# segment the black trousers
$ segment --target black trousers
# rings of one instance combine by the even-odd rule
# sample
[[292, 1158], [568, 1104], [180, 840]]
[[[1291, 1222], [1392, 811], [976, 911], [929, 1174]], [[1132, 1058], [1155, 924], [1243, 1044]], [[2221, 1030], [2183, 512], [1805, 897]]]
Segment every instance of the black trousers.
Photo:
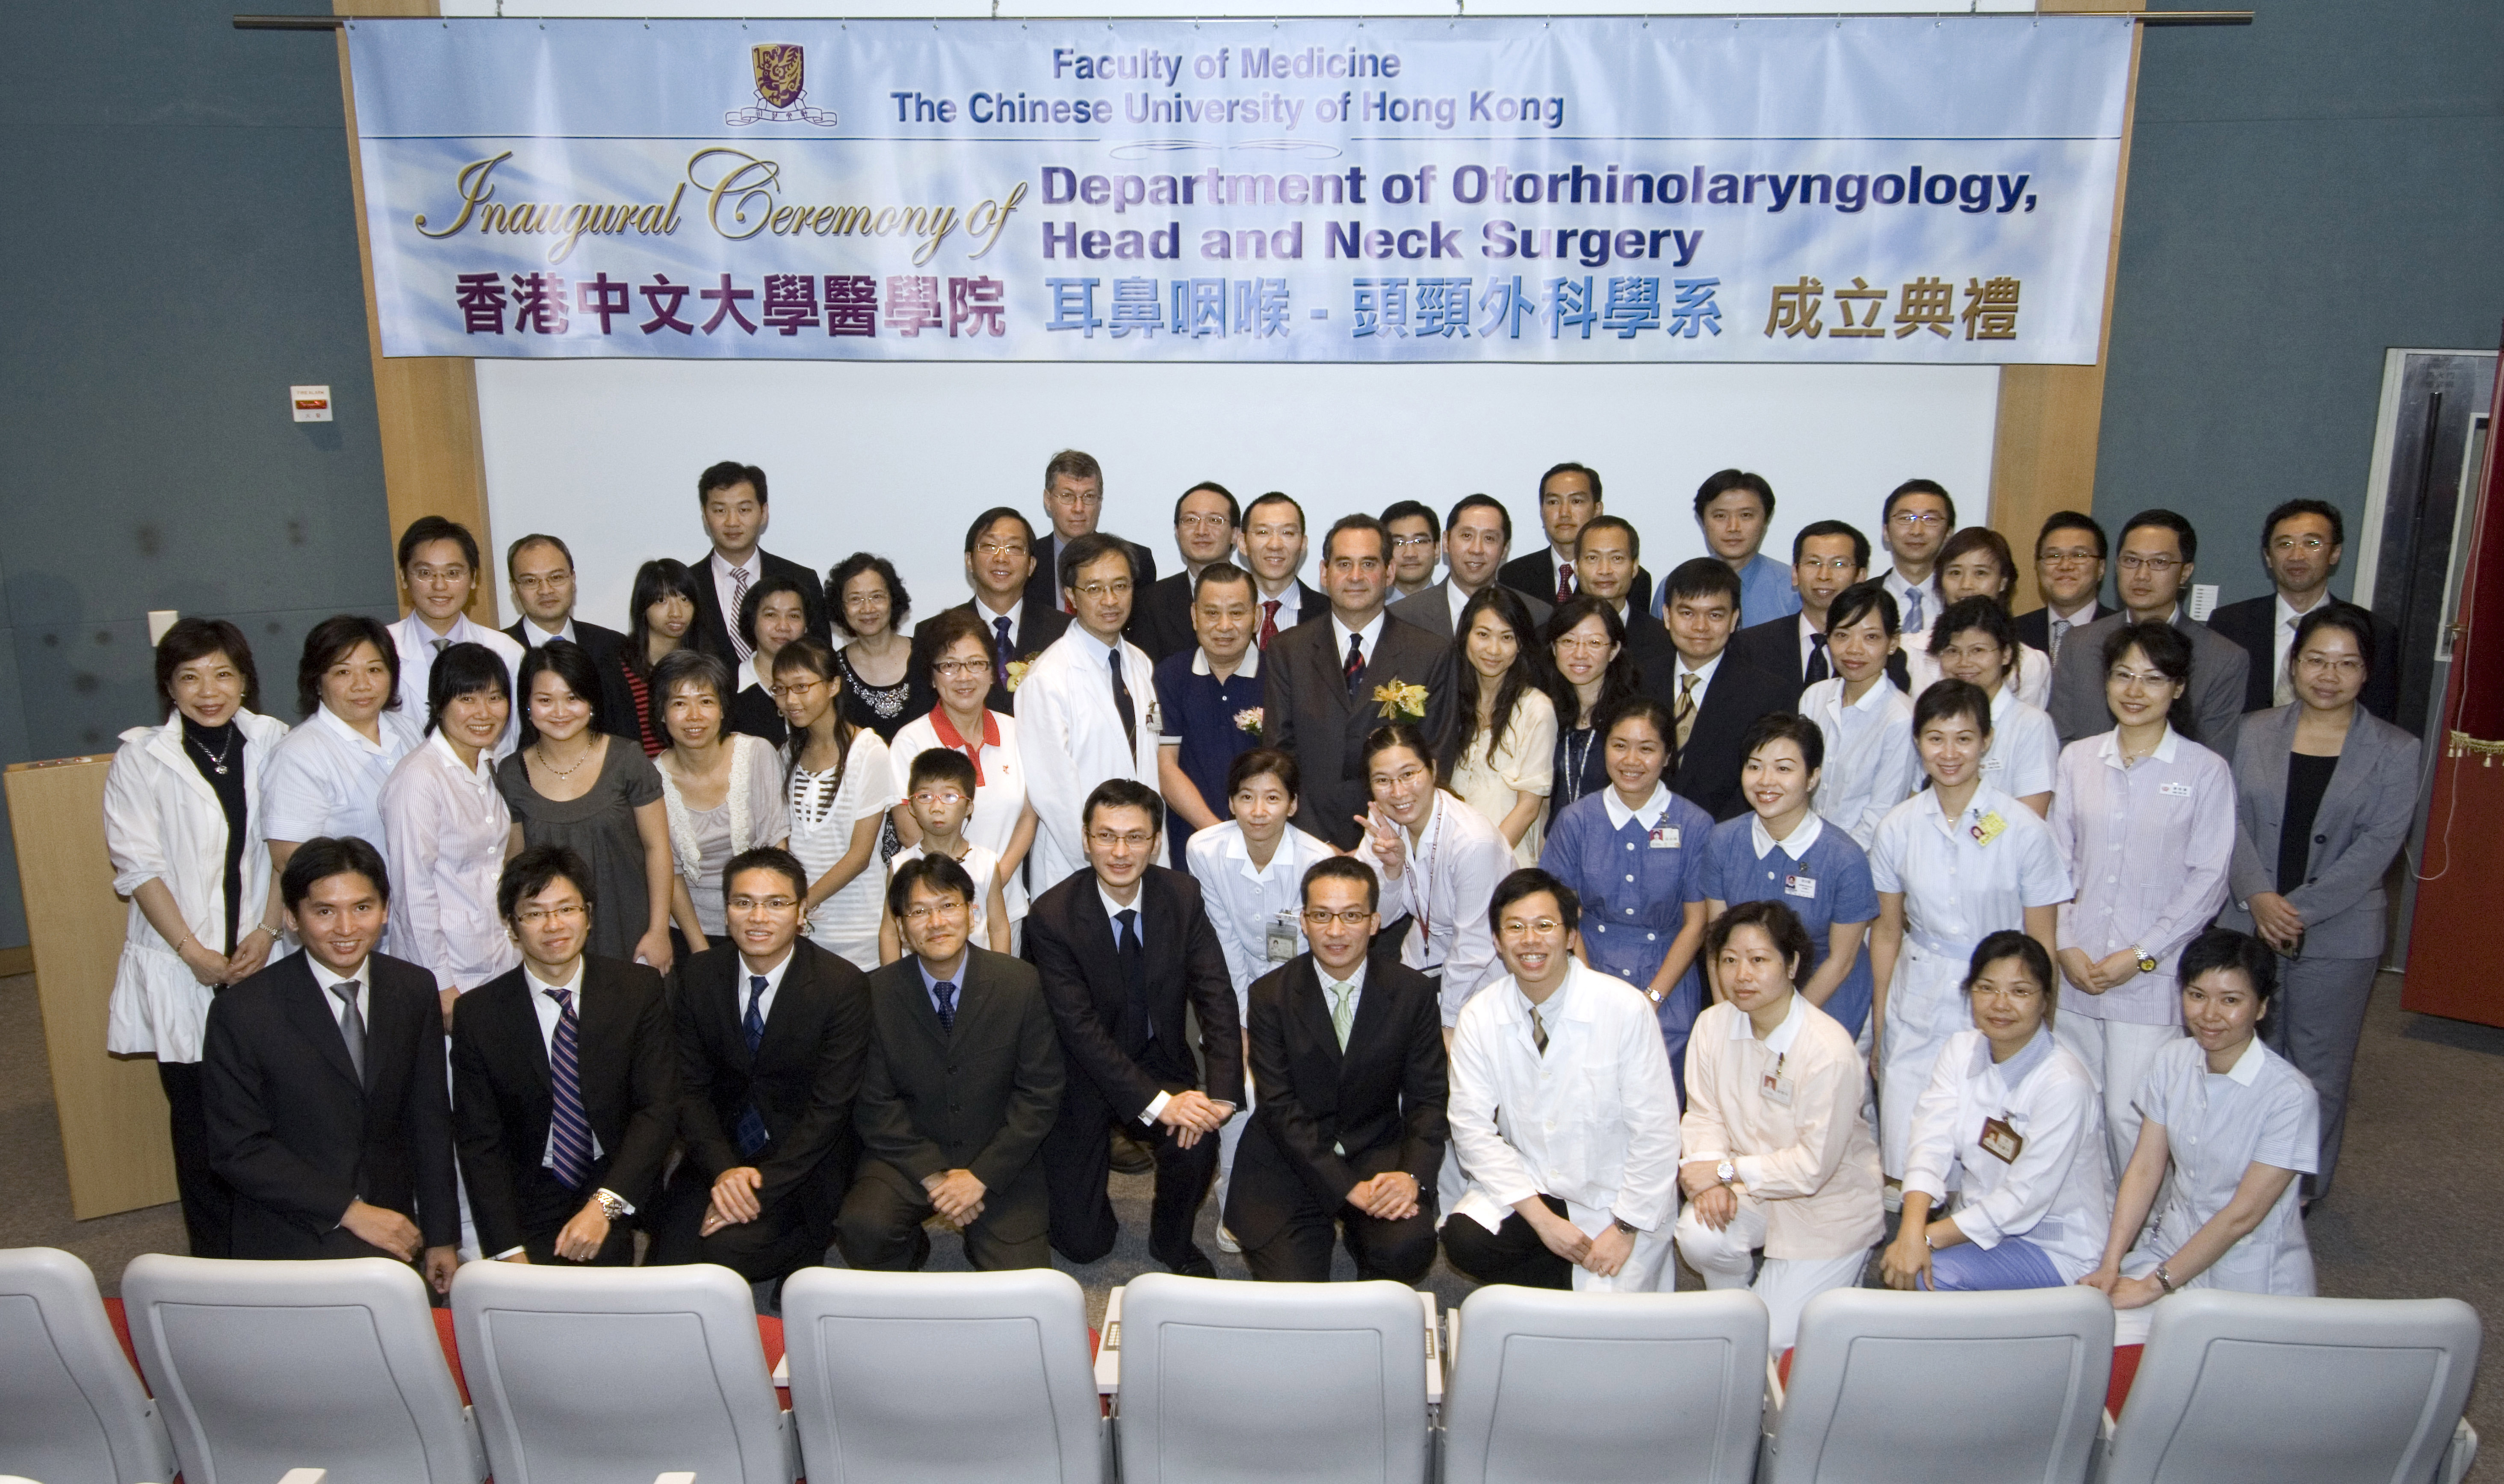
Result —
[[[1042, 1149], [1050, 1200], [1049, 1236], [1051, 1248], [1074, 1263], [1092, 1263], [1111, 1253], [1120, 1228], [1106, 1189], [1110, 1163], [1109, 1130], [1117, 1119], [1096, 1096], [1082, 1094], [1066, 1101]], [[1194, 1227], [1198, 1211], [1212, 1186], [1218, 1164], [1219, 1135], [1212, 1133], [1184, 1149], [1171, 1127], [1130, 1120], [1127, 1130], [1149, 1145], [1157, 1163], [1149, 1240], [1151, 1256], [1170, 1267], [1180, 1264], [1196, 1250]]]
[[1399, 1220], [1378, 1220], [1342, 1202], [1335, 1213], [1321, 1210], [1318, 1199], [1310, 1202], [1266, 1242], [1244, 1248], [1243, 1258], [1255, 1280], [1278, 1282], [1327, 1282], [1330, 1278], [1335, 1240], [1343, 1240], [1362, 1280], [1385, 1279], [1413, 1287], [1432, 1266], [1436, 1253], [1435, 1193], [1421, 1190], [1418, 1213]]
[[[1455, 1216], [1445, 1221], [1442, 1233], [1444, 1253], [1454, 1268], [1483, 1284], [1509, 1284], [1536, 1288], [1571, 1290], [1574, 1264], [1550, 1252], [1526, 1221], [1516, 1212], [1508, 1214], [1500, 1227], [1491, 1233], [1469, 1217]], [[1558, 1197], [1542, 1194], [1541, 1199], [1559, 1217], [1567, 1215], [1566, 1203]]]
[[[836, 1242], [849, 1265], [854, 1269], [899, 1271], [915, 1268], [927, 1249], [916, 1238], [935, 1210], [918, 1182], [885, 1160], [865, 1160], [842, 1206], [836, 1228]], [[1011, 1214], [1010, 1226], [1027, 1228], [1023, 1236], [1005, 1237], [998, 1231], [1002, 1213], [987, 1198], [985, 1213], [962, 1230], [967, 1261], [977, 1271], [991, 1271], [1050, 1266], [1051, 1251], [1043, 1225], [1032, 1220], [1032, 1211]]]
[[711, 1200], [712, 1182], [690, 1161], [682, 1161], [657, 1204], [647, 1265], [710, 1262], [730, 1267], [752, 1283], [780, 1279], [802, 1267], [819, 1262], [831, 1239], [844, 1190], [828, 1163], [779, 1200], [764, 1204], [756, 1221], [726, 1226], [709, 1236], [698, 1235]]
[[169, 1108], [170, 1133], [181, 1203], [191, 1256], [223, 1259], [232, 1256], [232, 1191], [212, 1167], [202, 1113], [199, 1064], [158, 1061], [159, 1082]]

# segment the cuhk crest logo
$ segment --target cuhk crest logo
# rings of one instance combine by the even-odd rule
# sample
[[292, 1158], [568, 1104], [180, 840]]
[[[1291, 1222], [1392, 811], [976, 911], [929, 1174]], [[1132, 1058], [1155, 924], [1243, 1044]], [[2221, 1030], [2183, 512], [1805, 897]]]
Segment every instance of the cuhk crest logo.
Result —
[[726, 113], [725, 122], [732, 126], [746, 126], [763, 122], [803, 122], [833, 127], [839, 121], [835, 111], [805, 107], [805, 57], [803, 46], [795, 43], [768, 43], [751, 48], [751, 63], [755, 94], [764, 107], [746, 107]]

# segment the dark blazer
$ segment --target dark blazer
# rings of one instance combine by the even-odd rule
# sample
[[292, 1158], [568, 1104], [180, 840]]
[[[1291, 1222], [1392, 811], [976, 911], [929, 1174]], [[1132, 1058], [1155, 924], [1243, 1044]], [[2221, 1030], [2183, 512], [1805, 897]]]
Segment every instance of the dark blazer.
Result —
[[[2303, 949], [2306, 958], [2375, 958], [2383, 950], [2387, 916], [2383, 878], [2416, 823], [2420, 741], [2363, 711], [2359, 707], [2315, 813], [2304, 883], [2286, 897], [2307, 923]], [[2255, 929], [2246, 903], [2257, 893], [2276, 891], [2290, 755], [2302, 706], [2296, 703], [2247, 716], [2239, 732], [2232, 767], [2237, 788], [2237, 838], [2229, 868], [2229, 897], [2217, 924], [2249, 933]]]
[[[739, 658], [732, 639], [737, 614], [723, 614], [709, 551], [687, 564], [695, 576], [697, 591], [697, 632], [699, 644], [736, 672]], [[789, 577], [801, 586], [809, 635], [833, 645], [827, 602], [820, 575], [812, 569], [769, 552], [760, 551], [760, 564], [764, 577]]]
[[[1547, 545], [1543, 536], [1541, 548], [1537, 552], [1509, 561], [1499, 569], [1497, 581], [1527, 596], [1553, 604], [1557, 584], [1556, 563], [1552, 549]], [[1649, 613], [1654, 579], [1647, 569], [1639, 566], [1628, 594], [1629, 608]]]
[[433, 975], [416, 965], [375, 953], [367, 961], [366, 1073], [361, 1086], [337, 1022], [336, 1004], [301, 949], [215, 995], [208, 1017], [201, 1073], [202, 1117], [212, 1168], [234, 1190], [232, 1255], [240, 1260], [377, 1257], [378, 1251], [337, 1225], [354, 1198], [398, 1212], [417, 1222], [428, 1247], [457, 1245], [460, 1228], [440, 1007]]
[[[1785, 682], [1791, 695], [1784, 709], [1795, 708], [1806, 684], [1805, 665], [1800, 650], [1801, 628], [1807, 621], [1803, 614], [1793, 613], [1734, 632], [1725, 652], [1732, 658]], [[1910, 682], [1901, 649], [1889, 657], [1886, 669], [1898, 689], [1910, 691]]]
[[1191, 619], [1195, 578], [1188, 569], [1168, 575], [1137, 592], [1130, 622], [1124, 634], [1154, 662], [1197, 642]]
[[971, 947], [961, 969], [954, 1029], [942, 1029], [922, 981], [919, 959], [909, 954], [868, 976], [872, 1037], [855, 1116], [864, 1155], [891, 1164], [916, 1184], [961, 1167], [985, 1185], [986, 1221], [1009, 1239], [1042, 1233], [1049, 1202], [1040, 1149], [1057, 1117], [1066, 1081], [1060, 1042], [1033, 966], [1012, 957]]
[[[1244, 1105], [1241, 1028], [1222, 946], [1205, 911], [1200, 884], [1187, 874], [1149, 865], [1138, 895], [1152, 1029], [1145, 1065], [1125, 1052], [1129, 998], [1118, 961], [1115, 934], [1093, 871], [1078, 872], [1033, 899], [1026, 928], [1025, 953], [1037, 970], [1069, 1071], [1061, 1118], [1133, 1122], [1160, 1092], [1202, 1086], [1211, 1099]], [[1187, 1036], [1186, 1011], [1197, 1014], [1201, 1037], [1199, 1065], [1194, 1065]]]
[[1264, 742], [1297, 756], [1302, 776], [1300, 822], [1340, 850], [1353, 846], [1362, 833], [1355, 819], [1370, 804], [1370, 789], [1362, 763], [1366, 736], [1385, 722], [1372, 694], [1378, 685], [1395, 682], [1422, 684], [1428, 692], [1423, 730], [1430, 746], [1440, 749], [1450, 721], [1454, 657], [1453, 644], [1387, 613], [1353, 700], [1346, 687], [1335, 624], [1315, 619], [1277, 637], [1264, 662]]
[[[622, 633], [575, 618], [573, 623], [578, 644], [592, 661], [600, 675], [601, 691], [595, 699], [600, 708], [595, 723], [603, 733], [635, 736], [634, 702], [621, 668], [627, 640]], [[532, 638], [525, 635], [525, 621], [518, 621], [502, 631], [526, 650], [534, 646]], [[518, 676], [511, 677], [518, 687]]]
[[[2053, 653], [2050, 636], [2050, 615], [2048, 607], [2038, 607], [2012, 619], [2018, 640], [2049, 656]], [[2084, 619], [2074, 626], [2071, 632], [2114, 611], [2098, 599], [2091, 605]]]
[[[1786, 681], [1732, 658], [1726, 648], [1691, 727], [1687, 745], [1676, 760], [1675, 770], [1664, 777], [1672, 789], [1721, 822], [1749, 811], [1738, 783], [1746, 758], [1741, 748], [1747, 732], [1760, 716], [1794, 707], [1798, 694]], [[1675, 710], [1676, 673], [1674, 666], [1655, 686], [1647, 673], [1645, 689]]]
[[1250, 1056], [1260, 1099], [1237, 1150], [1225, 1213], [1227, 1226], [1247, 1246], [1268, 1242], [1309, 1200], [1335, 1212], [1357, 1183], [1388, 1170], [1401, 1170], [1418, 1181], [1421, 1206], [1431, 1205], [1449, 1131], [1446, 1119], [1447, 1068], [1436, 987], [1427, 978], [1397, 963], [1368, 962], [1346, 1050], [1339, 1047], [1318, 973], [1307, 951], [1250, 985]]
[[779, 707], [765, 691], [749, 683], [745, 671], [734, 670], [737, 688], [724, 714], [725, 730], [757, 737], [777, 747], [782, 746], [788, 739], [788, 726]]
[[[749, 1164], [760, 1170], [759, 1201], [769, 1205], [813, 1177], [848, 1184], [857, 1151], [853, 1110], [867, 1053], [870, 1021], [866, 978], [857, 968], [804, 937], [798, 940], [771, 1006], [758, 1051], [751, 1059], [741, 1027], [747, 997], [747, 970], [735, 948], [697, 952], [682, 965], [677, 1015], [679, 1062], [680, 1131], [689, 1158], [710, 1182], [726, 1169]], [[752, 1102], [765, 1122], [770, 1141], [753, 1156], [742, 1156], [732, 1135], [743, 1110]]]
[[[1449, 600], [1449, 580], [1446, 576], [1415, 594], [1393, 602], [1386, 611], [1448, 641], [1455, 638], [1452, 627], [1453, 614]], [[1519, 594], [1523, 599], [1535, 627], [1544, 627], [1553, 610], [1553, 604], [1547, 597]], [[1536, 642], [1535, 636], [1524, 636], [1525, 644]]]
[[[2208, 626], [2244, 650], [2249, 658], [2243, 699], [2245, 712], [2275, 708], [2278, 674], [2273, 664], [2277, 597], [2274, 593], [2214, 609]], [[2333, 597], [2331, 601], [2363, 616], [2370, 624], [2373, 651], [2368, 657], [2368, 678], [2359, 699], [2362, 707], [2381, 720], [2402, 726], [2397, 715], [2401, 665], [2397, 630], [2386, 618]]]
[[606, 1188], [641, 1211], [650, 1209], [675, 1136], [678, 1112], [676, 1033], [662, 977], [647, 966], [604, 957], [585, 956], [577, 1009], [579, 1080], [585, 1116], [600, 1151], [579, 1187], [564, 1187], [543, 1163], [554, 1110], [550, 1060], [526, 968], [517, 967], [464, 996], [456, 1008], [451, 1050], [458, 1154], [482, 1252], [490, 1257], [554, 1233], [597, 1191]]
[[[2192, 642], [2193, 664], [2187, 695], [2199, 731], [2198, 742], [2225, 757], [2234, 757], [2237, 725], [2243, 713], [2249, 661], [2244, 649], [2179, 610], [2174, 624]], [[2104, 699], [2102, 649], [2107, 636], [2130, 621], [2127, 609], [2113, 612], [2069, 635], [2054, 668], [2048, 709], [2063, 744], [2111, 730], [2114, 724]]]
[[[1030, 663], [1064, 633], [1072, 620], [1052, 602], [1039, 600], [1030, 586], [1022, 600], [1015, 625], [1016, 651], [1006, 657], [1009, 661]], [[911, 676], [926, 690], [930, 684], [931, 646], [928, 636], [933, 620], [925, 619], [915, 628], [913, 652], [909, 661]], [[1014, 715], [1014, 694], [995, 684], [986, 704], [991, 709]], [[975, 604], [970, 600], [947, 611], [974, 611]]]
[[[1025, 601], [1029, 606], [1038, 604], [1059, 612], [1062, 594], [1058, 570], [1060, 555], [1063, 545], [1048, 519], [1039, 526], [1035, 548], [1036, 566], [1025, 588]], [[1116, 536], [1130, 549], [1133, 566], [1133, 595], [1142, 594], [1159, 580], [1154, 553], [1147, 546]], [[1026, 641], [1021, 628], [1021, 644]]]

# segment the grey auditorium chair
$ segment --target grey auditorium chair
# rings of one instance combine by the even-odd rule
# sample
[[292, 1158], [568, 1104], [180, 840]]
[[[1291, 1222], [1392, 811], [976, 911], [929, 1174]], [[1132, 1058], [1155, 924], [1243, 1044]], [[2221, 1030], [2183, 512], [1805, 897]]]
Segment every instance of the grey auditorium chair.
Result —
[[1746, 1290], [1693, 1294], [1575, 1294], [1494, 1285], [1477, 1290], [1451, 1317], [1451, 1371], [1443, 1405], [1443, 1478], [1447, 1484], [1748, 1484], [1755, 1474], [1764, 1394], [1769, 1321], [1763, 1302]]
[[115, 1338], [93, 1274], [80, 1259], [54, 1248], [0, 1249], [0, 1472], [56, 1484], [148, 1484], [170, 1479], [177, 1466], [157, 1411]]
[[329, 1484], [474, 1484], [486, 1471], [435, 1328], [425, 1283], [411, 1267], [383, 1259], [248, 1261], [151, 1254], [135, 1258], [124, 1270], [122, 1289], [136, 1354], [167, 1421], [186, 1484], [269, 1484], [300, 1467], [327, 1469]]
[[920, 1484], [1100, 1484], [1107, 1476], [1106, 1433], [1090, 1355], [1085, 1294], [1074, 1278], [1050, 1268], [983, 1273], [871, 1272], [811, 1267], [791, 1275], [782, 1296], [792, 1406], [810, 1484], [883, 1484], [908, 1478]]
[[1427, 1463], [1425, 1329], [1418, 1294], [1389, 1281], [1306, 1284], [1232, 1282], [1151, 1272], [1130, 1282], [1125, 1291], [1116, 1432], [1124, 1484], [1420, 1484]]
[[2107, 1297], [2093, 1289], [2072, 1287], [1968, 1294], [1837, 1290], [1818, 1295], [1804, 1309], [1788, 1383], [1771, 1385], [1773, 1415], [1759, 1477], [1763, 1484], [1879, 1484], [1895, 1479], [1928, 1484], [2076, 1484], [2087, 1476], [2110, 1372], [2114, 1317]]
[[688, 1471], [702, 1484], [793, 1484], [797, 1451], [763, 1355], [749, 1283], [719, 1265], [579, 1268], [483, 1261], [463, 1264], [451, 1293], [456, 1335], [489, 1464], [501, 1484], [622, 1484]]
[[2461, 1415], [2482, 1350], [2479, 1315], [2460, 1299], [2381, 1300], [2254, 1294], [2203, 1288], [2165, 1297], [2154, 1307], [2151, 1336], [2104, 1460], [2100, 1480], [2111, 1484], [2210, 1484], [2214, 1481], [2268, 1480], [2270, 1484], [2457, 1483], [2476, 1455], [2477, 1435]]

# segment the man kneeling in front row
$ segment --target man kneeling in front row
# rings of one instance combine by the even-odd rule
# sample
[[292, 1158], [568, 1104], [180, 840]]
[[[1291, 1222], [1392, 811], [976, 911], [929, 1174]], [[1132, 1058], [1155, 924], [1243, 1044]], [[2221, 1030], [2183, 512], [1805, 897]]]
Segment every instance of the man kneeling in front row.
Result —
[[1336, 1227], [1339, 1229], [1361, 1278], [1416, 1283], [1435, 1260], [1434, 1184], [1446, 1143], [1446, 1068], [1437, 986], [1423, 975], [1393, 960], [1368, 964], [1368, 949], [1378, 924], [1378, 882], [1373, 872], [1353, 857], [1332, 856], [1312, 864], [1302, 879], [1303, 921], [1310, 949], [1249, 986], [1249, 1062], [1261, 1095], [1237, 1153], [1225, 1215], [1255, 1279], [1316, 1282], [1329, 1279]]

